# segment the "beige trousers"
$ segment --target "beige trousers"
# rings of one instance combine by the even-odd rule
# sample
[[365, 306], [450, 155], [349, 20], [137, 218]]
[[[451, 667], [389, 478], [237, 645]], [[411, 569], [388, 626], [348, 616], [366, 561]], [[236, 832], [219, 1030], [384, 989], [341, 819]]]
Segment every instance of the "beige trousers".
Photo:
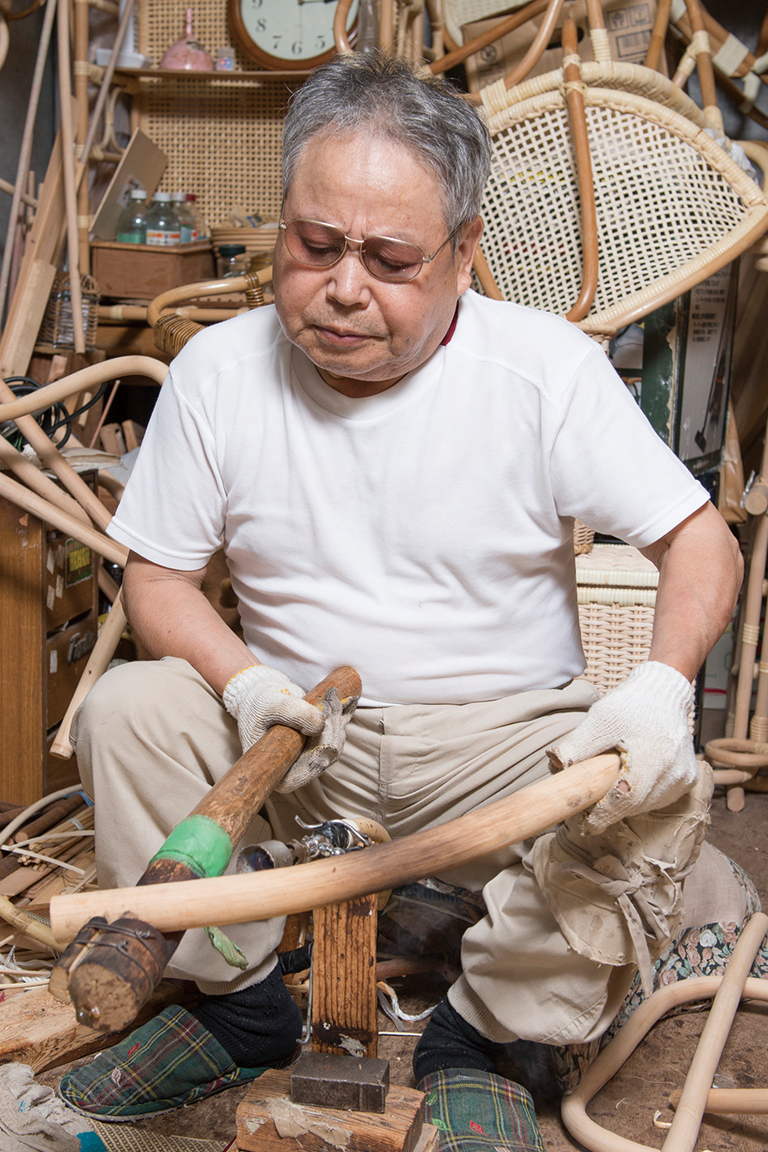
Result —
[[[577, 725], [598, 695], [590, 684], [576, 680], [563, 688], [530, 692], [497, 701], [463, 705], [401, 706], [359, 709], [349, 724], [343, 758], [305, 788], [291, 795], [272, 794], [264, 810], [270, 823], [256, 815], [240, 845], [272, 837], [288, 841], [300, 834], [296, 816], [310, 823], [340, 817], [371, 816], [395, 838], [447, 821], [510, 794], [549, 774], [545, 749]], [[237, 729], [214, 690], [183, 660], [121, 664], [99, 680], [74, 718], [73, 735], [84, 786], [96, 804], [96, 857], [101, 887], [133, 886], [165, 839], [241, 754]], [[456, 1009], [488, 1037], [499, 1042], [522, 1038], [562, 1043], [588, 1040], [605, 1030], [618, 1009], [636, 970], [632, 963], [618, 968], [586, 959], [568, 946], [530, 869], [521, 864], [532, 845], [526, 841], [442, 876], [444, 880], [485, 892], [490, 914], [470, 931], [463, 957], [464, 973], [449, 995]], [[205, 994], [224, 994], [262, 980], [272, 968], [285, 921], [278, 918], [225, 928], [249, 960], [247, 972], [229, 967], [200, 928], [185, 933], [166, 974], [194, 980]]]

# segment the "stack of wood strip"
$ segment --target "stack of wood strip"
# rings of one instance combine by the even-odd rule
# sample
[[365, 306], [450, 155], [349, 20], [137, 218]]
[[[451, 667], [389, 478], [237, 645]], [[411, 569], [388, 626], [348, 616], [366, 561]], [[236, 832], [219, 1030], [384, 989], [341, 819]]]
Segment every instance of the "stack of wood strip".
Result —
[[0, 926], [0, 990], [7, 996], [46, 985], [58, 952], [48, 921], [48, 907], [52, 896], [96, 887], [93, 847], [93, 808], [80, 791], [71, 790], [69, 795], [55, 794], [27, 808], [0, 801], [0, 917], [6, 924]]

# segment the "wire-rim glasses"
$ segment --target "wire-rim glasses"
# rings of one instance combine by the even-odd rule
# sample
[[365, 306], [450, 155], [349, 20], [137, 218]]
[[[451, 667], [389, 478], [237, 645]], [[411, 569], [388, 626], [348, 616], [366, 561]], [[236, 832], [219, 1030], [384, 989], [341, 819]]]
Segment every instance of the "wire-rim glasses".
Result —
[[358, 245], [361, 262], [370, 275], [379, 280], [390, 283], [407, 283], [417, 277], [424, 264], [430, 263], [456, 234], [461, 226], [457, 226], [431, 255], [427, 255], [416, 245], [396, 238], [374, 235], [358, 239], [345, 235], [342, 230], [324, 222], [300, 217], [286, 222], [280, 221], [279, 228], [283, 231], [288, 252], [297, 263], [314, 268], [331, 268], [343, 258], [350, 244]]

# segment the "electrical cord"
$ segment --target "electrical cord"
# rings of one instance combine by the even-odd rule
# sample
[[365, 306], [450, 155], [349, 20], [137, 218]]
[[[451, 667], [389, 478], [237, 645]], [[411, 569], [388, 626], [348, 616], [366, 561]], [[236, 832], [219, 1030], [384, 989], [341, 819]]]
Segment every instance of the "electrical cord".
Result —
[[[62, 401], [56, 402], [40, 413], [35, 414], [35, 419], [50, 440], [58, 430], [65, 427], [66, 431], [63, 437], [55, 443], [60, 450], [67, 442], [71, 435], [73, 422], [94, 405], [104, 396], [108, 382], [104, 382], [90, 399], [70, 414]], [[29, 376], [13, 376], [4, 379], [15, 396], [26, 396], [43, 387]], [[14, 421], [10, 420], [0, 424], [0, 434], [19, 451], [27, 440], [20, 431]]]

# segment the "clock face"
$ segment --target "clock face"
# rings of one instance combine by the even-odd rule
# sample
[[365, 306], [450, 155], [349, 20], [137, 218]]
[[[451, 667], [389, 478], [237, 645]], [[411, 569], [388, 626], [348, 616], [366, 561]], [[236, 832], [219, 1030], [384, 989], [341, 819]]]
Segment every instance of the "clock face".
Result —
[[[333, 25], [337, 4], [332, 0], [229, 0], [230, 25], [239, 44], [249, 56], [266, 67], [274, 69], [311, 69], [330, 58], [335, 52]], [[357, 0], [354, 1], [348, 15], [346, 28], [349, 33], [357, 15]]]

